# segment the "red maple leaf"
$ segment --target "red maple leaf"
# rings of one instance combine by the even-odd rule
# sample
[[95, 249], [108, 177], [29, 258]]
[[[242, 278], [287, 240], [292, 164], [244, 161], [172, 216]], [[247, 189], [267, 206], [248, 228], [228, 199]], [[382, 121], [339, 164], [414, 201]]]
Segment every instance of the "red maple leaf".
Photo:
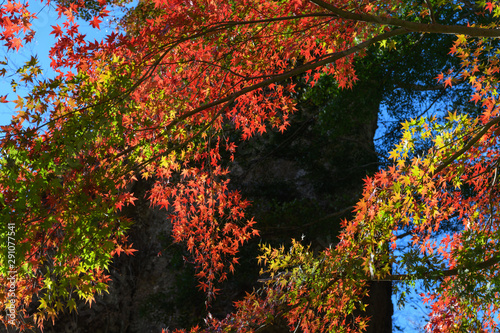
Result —
[[54, 34], [56, 38], [60, 36], [62, 36], [63, 32], [60, 26], [58, 25], [54, 26], [51, 26], [53, 29], [51, 33], [49, 34]]
[[110, 12], [110, 11], [105, 8], [107, 7], [104, 7], [100, 12], [99, 14], [101, 14], [98, 16], [103, 17], [108, 16]]
[[493, 3], [491, 2], [487, 2], [485, 8], [491, 13], [493, 9]]
[[94, 17], [93, 20], [92, 20], [89, 22], [91, 26], [95, 28], [100, 29], [99, 26], [99, 25], [102, 21], [103, 20], [99, 20], [98, 17]]
[[17, 12], [21, 5], [20, 3], [16, 3], [9, 1], [5, 6], [5, 10], [12, 13]]

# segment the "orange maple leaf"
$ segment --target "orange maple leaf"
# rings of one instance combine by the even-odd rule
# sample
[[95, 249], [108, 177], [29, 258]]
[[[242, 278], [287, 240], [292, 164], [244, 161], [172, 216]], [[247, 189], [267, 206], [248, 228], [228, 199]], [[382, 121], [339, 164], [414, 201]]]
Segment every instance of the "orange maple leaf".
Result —
[[453, 78], [449, 77], [445, 80], [444, 79], [445, 87], [446, 88], [448, 86], [450, 86], [451, 88], [452, 84], [452, 79]]
[[11, 49], [19, 50], [20, 47], [22, 47], [22, 43], [21, 39], [17, 38], [13, 38], [9, 43], [10, 44], [9, 47]]
[[477, 93], [475, 93], [472, 97], [470, 101], [474, 101], [475, 103], [476, 105], [477, 103], [477, 102], [481, 100], [481, 96]]

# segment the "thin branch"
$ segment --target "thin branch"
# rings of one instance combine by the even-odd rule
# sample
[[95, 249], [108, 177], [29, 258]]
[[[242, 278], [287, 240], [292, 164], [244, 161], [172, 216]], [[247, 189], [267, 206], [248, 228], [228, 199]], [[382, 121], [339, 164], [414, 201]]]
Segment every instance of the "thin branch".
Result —
[[441, 84], [430, 86], [423, 85], [417, 84], [395, 83], [398, 88], [407, 89], [414, 91], [427, 91], [442, 90], [446, 87], [445, 86], [444, 84]]

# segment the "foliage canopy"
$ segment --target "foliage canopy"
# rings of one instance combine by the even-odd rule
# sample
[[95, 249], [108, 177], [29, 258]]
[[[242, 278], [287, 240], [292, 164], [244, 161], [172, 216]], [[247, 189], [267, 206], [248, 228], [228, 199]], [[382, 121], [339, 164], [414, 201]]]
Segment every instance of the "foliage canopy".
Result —
[[[75, 310], [75, 296], [92, 302], [94, 294], [106, 290], [106, 268], [113, 255], [134, 253], [125, 233], [130, 222], [119, 213], [124, 205], [133, 205], [136, 199], [129, 186], [138, 176], [154, 182], [148, 196], [151, 204], [169, 211], [175, 240], [186, 244], [196, 266], [200, 286], [211, 299], [217, 292], [216, 283], [235, 267], [239, 247], [249, 238], [258, 236], [254, 221], [243, 213], [249, 204], [239, 193], [228, 189], [230, 163], [235, 157], [237, 142], [266, 132], [269, 127], [284, 131], [295, 108], [297, 91], [293, 78], [301, 74], [311, 88], [324, 76], [331, 76], [339, 88], [351, 88], [358, 79], [354, 70], [354, 57], [364, 57], [369, 46], [398, 48], [397, 40], [417, 33], [452, 35], [455, 40], [450, 52], [458, 58], [458, 69], [427, 74], [449, 89], [462, 82], [472, 90], [471, 101], [483, 107], [478, 117], [451, 112], [444, 121], [421, 118], [403, 123], [403, 137], [390, 154], [394, 164], [366, 180], [363, 196], [355, 207], [355, 218], [344, 222], [339, 242], [317, 255], [296, 241], [290, 249], [263, 247], [262, 261], [267, 279], [262, 292], [251, 294], [239, 303], [237, 312], [223, 321], [207, 318], [208, 329], [260, 330], [280, 318], [292, 329], [307, 331], [358, 331], [366, 327], [367, 319], [356, 314], [369, 282], [387, 280], [407, 282], [422, 278], [431, 288], [422, 297], [433, 305], [427, 331], [496, 331], [499, 311], [499, 164], [499, 108], [497, 94], [500, 52], [497, 47], [499, 6], [493, 1], [398, 1], [299, 0], [277, 1], [150, 0], [141, 2], [119, 21], [120, 30], [109, 34], [103, 41], [89, 41], [81, 34], [75, 17], [90, 18], [88, 24], [96, 29], [110, 13], [105, 2], [58, 2], [57, 9], [66, 22], [52, 27], [56, 40], [49, 55], [57, 78], [41, 80], [35, 57], [17, 71], [21, 82], [35, 82], [30, 94], [14, 101], [18, 112], [9, 125], [2, 127], [0, 167], [0, 227], [2, 259], [0, 282], [11, 288], [0, 292], [3, 308], [13, 303], [15, 316], [4, 315], [0, 319], [23, 330], [55, 316], [64, 309]], [[26, 4], [10, 0], [0, 8], [1, 37], [7, 48], [16, 50], [33, 39], [32, 22], [35, 18]], [[450, 222], [461, 227], [436, 239], [443, 225]], [[403, 236], [411, 237], [411, 246], [396, 251]], [[27, 310], [32, 301], [39, 305], [34, 314]]]

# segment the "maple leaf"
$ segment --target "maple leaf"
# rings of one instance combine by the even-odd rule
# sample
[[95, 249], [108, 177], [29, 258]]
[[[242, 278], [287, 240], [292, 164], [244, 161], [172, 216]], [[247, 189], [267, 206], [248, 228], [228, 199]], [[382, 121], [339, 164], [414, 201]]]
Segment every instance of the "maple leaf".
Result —
[[181, 171], [181, 175], [183, 178], [187, 178], [189, 175], [190, 174], [190, 170], [188, 169], [184, 169]]
[[490, 11], [490, 13], [491, 13], [494, 7], [494, 4], [491, 2], [486, 2], [485, 7], [485, 9]]
[[112, 44], [118, 35], [117, 33], [113, 31], [114, 32], [112, 32], [108, 35], [106, 37], [106, 43], [111, 44]]
[[104, 6], [99, 13], [100, 18], [101, 17], [104, 17], [109, 16], [110, 11], [106, 9], [106, 7]]
[[65, 80], [70, 80], [75, 76], [73, 72], [69, 71], [63, 76], [67, 79]]
[[477, 103], [477, 102], [481, 100], [481, 97], [479, 93], [475, 93], [471, 99], [470, 101], [474, 101], [475, 103], [476, 105]]
[[90, 22], [89, 20], [90, 25], [95, 28], [100, 29], [99, 26], [99, 25], [102, 21], [101, 19], [100, 21], [96, 15]]
[[123, 251], [124, 253], [124, 250], [122, 246], [118, 244], [114, 250], [110, 252], [111, 256], [114, 256], [116, 253], [119, 257]]
[[374, 7], [374, 5], [372, 4], [369, 4], [365, 5], [364, 11], [367, 13], [369, 13]]
[[120, 201], [119, 201], [115, 204], [115, 208], [119, 211], [122, 209], [125, 204], [126, 203], [122, 200]]
[[24, 99], [19, 95], [17, 95], [18, 98], [17, 99], [13, 101], [16, 105], [16, 109], [21, 110], [22, 110], [22, 109], [24, 105]]
[[54, 25], [56, 26], [51, 26], [53, 29], [51, 33], [49, 34], [54, 34], [56, 38], [62, 36], [63, 32], [60, 26], [58, 25]]
[[137, 250], [132, 248], [133, 243], [130, 243], [128, 247], [129, 248], [126, 248], [123, 252], [128, 255], [135, 255], [133, 254], [139, 250]]
[[17, 51], [18, 51], [21, 46], [22, 48], [22, 43], [21, 39], [17, 38], [13, 38], [8, 42], [9, 48], [14, 49]]
[[453, 78], [449, 77], [448, 78], [444, 80], [445, 87], [449, 86], [450, 88], [452, 85], [452, 79]]
[[243, 133], [242, 138], [245, 140], [251, 137], [252, 137], [252, 129], [248, 127], [246, 127], [243, 129]]
[[21, 8], [22, 5], [19, 3], [14, 2], [10, 1], [8, 1], [6, 5], [4, 5], [6, 11], [13, 13], [18, 12], [19, 8]]

